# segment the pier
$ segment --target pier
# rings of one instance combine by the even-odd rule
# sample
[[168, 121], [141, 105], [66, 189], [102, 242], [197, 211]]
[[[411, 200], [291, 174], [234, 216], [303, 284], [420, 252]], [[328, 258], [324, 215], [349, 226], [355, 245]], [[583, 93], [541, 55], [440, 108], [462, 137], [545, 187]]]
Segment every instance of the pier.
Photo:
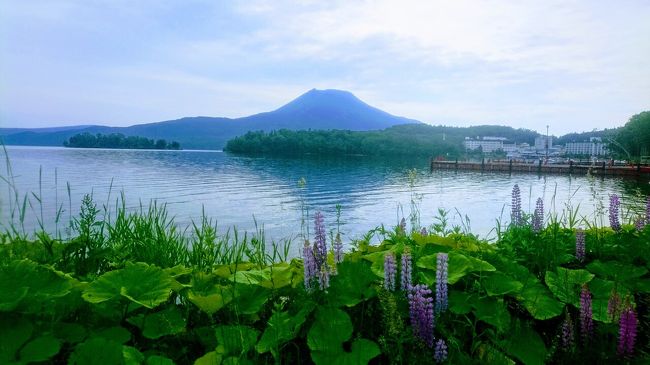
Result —
[[639, 176], [650, 177], [650, 166], [645, 165], [625, 166], [611, 166], [604, 162], [590, 165], [578, 164], [571, 163], [567, 164], [543, 164], [541, 161], [537, 163], [526, 163], [510, 161], [487, 161], [475, 162], [453, 161], [438, 161], [432, 158], [430, 166], [431, 171], [438, 170], [456, 170], [490, 172], [503, 172], [510, 173], [514, 172], [544, 174], [562, 174], [585, 175], [589, 174], [597, 176], [616, 176], [639, 177]]

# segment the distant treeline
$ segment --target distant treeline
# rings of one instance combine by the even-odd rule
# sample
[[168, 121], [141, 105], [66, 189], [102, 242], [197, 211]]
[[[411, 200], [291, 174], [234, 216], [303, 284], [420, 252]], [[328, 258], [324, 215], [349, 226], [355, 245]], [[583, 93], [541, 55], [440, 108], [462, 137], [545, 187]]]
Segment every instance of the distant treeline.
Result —
[[168, 142], [164, 139], [160, 139], [156, 140], [138, 136], [126, 136], [120, 133], [102, 134], [92, 134], [87, 132], [74, 135], [63, 143], [65, 147], [86, 148], [102, 148], [125, 149], [149, 149], [172, 150], [181, 150], [180, 144], [175, 141]]
[[331, 155], [408, 156], [420, 156], [445, 155], [451, 157], [457, 157], [462, 150], [457, 142], [444, 138], [442, 134], [433, 133], [430, 126], [412, 124], [392, 127], [381, 131], [310, 130], [293, 131], [284, 129], [270, 132], [254, 131], [228, 141], [225, 150], [234, 153], [273, 154], [274, 155], [295, 155], [310, 154]]

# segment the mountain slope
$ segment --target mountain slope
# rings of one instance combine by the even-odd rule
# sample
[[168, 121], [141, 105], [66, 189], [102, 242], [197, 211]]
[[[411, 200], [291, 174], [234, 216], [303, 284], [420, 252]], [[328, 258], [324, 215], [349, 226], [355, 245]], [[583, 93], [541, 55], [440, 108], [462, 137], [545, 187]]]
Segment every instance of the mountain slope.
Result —
[[319, 90], [313, 89], [274, 111], [239, 118], [189, 117], [176, 120], [134, 125], [129, 127], [83, 126], [79, 128], [67, 128], [51, 130], [18, 130], [0, 129], [0, 135], [6, 144], [29, 145], [48, 145], [61, 146], [64, 140], [77, 133], [119, 133], [157, 139], [177, 140], [185, 149], [221, 149], [229, 139], [252, 130], [270, 131], [284, 128], [294, 130], [318, 129], [377, 130], [405, 123], [421, 123], [415, 120], [395, 116], [366, 104], [350, 92], [338, 90]]

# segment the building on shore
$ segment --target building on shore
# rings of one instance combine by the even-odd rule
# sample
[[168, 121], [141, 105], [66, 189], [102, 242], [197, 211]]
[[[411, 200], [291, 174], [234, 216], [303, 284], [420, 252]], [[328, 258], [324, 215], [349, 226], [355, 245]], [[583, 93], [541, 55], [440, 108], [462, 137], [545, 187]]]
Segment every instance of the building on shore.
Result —
[[567, 142], [566, 146], [565, 151], [567, 155], [579, 155], [598, 156], [602, 156], [610, 154], [605, 143], [603, 143], [601, 139], [597, 137], [592, 137], [589, 142]]
[[466, 137], [464, 141], [464, 146], [466, 150], [475, 150], [481, 148], [482, 152], [486, 153], [490, 153], [499, 150], [503, 150], [505, 138], [501, 137], [484, 137], [482, 138], [478, 137], [475, 139], [468, 137]]

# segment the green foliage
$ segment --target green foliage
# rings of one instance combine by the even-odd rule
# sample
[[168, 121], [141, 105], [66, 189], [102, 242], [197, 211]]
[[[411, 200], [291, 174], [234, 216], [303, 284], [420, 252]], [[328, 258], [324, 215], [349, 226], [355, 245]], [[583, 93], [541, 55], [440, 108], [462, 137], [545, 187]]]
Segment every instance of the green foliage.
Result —
[[101, 148], [124, 149], [154, 149], [163, 150], [167, 149], [174, 150], [181, 150], [180, 144], [175, 141], [168, 142], [164, 139], [155, 140], [137, 136], [126, 136], [120, 133], [103, 134], [99, 133], [94, 135], [88, 132], [84, 132], [72, 136], [62, 144], [66, 147], [87, 148]]
[[617, 153], [619, 157], [638, 161], [641, 156], [650, 157], [650, 111], [645, 111], [631, 117], [625, 125], [616, 132], [615, 139], [616, 143], [611, 143], [610, 148]]
[[[526, 364], [561, 363], [621, 363], [616, 351], [618, 318], [606, 310], [613, 293], [635, 308], [639, 316], [638, 344], [647, 343], [650, 279], [646, 232], [593, 228], [587, 229], [587, 259], [581, 263], [571, 255], [576, 232], [555, 223], [536, 233], [526, 226], [507, 228], [496, 242], [488, 243], [468, 234], [440, 231], [440, 235], [385, 231], [384, 240], [378, 245], [360, 241], [338, 265], [329, 258], [332, 271], [328, 290], [304, 290], [302, 261], [277, 262], [262, 253], [259, 241], [223, 239], [201, 227], [203, 246], [194, 256], [185, 241], [172, 243], [176, 236], [163, 216], [157, 223], [137, 223], [137, 235], [129, 224], [145, 218], [118, 218], [119, 224], [102, 221], [88, 199], [69, 249], [53, 247], [52, 253], [39, 256], [44, 262], [33, 261], [29, 244], [44, 250], [40, 242], [8, 241], [1, 244], [12, 256], [0, 261], [0, 364], [37, 362], [83, 364], [235, 364], [282, 363], [349, 364], [386, 363], [430, 363], [434, 352], [413, 335], [407, 292], [383, 289], [384, 259], [389, 251], [399, 262], [407, 247], [413, 257], [413, 279], [416, 284], [425, 284], [435, 292], [438, 254], [448, 253], [449, 309], [435, 315], [435, 337], [445, 339], [449, 349], [449, 363]], [[580, 289], [585, 285], [590, 289], [595, 330], [589, 346], [580, 344], [564, 352], [558, 342], [562, 318], [567, 315], [578, 321]], [[167, 242], [178, 249], [173, 255], [157, 254], [154, 242]], [[647, 363], [649, 356], [642, 344], [629, 362]], [[81, 256], [81, 247], [91, 248], [98, 254]], [[138, 247], [140, 239], [151, 241]]]

